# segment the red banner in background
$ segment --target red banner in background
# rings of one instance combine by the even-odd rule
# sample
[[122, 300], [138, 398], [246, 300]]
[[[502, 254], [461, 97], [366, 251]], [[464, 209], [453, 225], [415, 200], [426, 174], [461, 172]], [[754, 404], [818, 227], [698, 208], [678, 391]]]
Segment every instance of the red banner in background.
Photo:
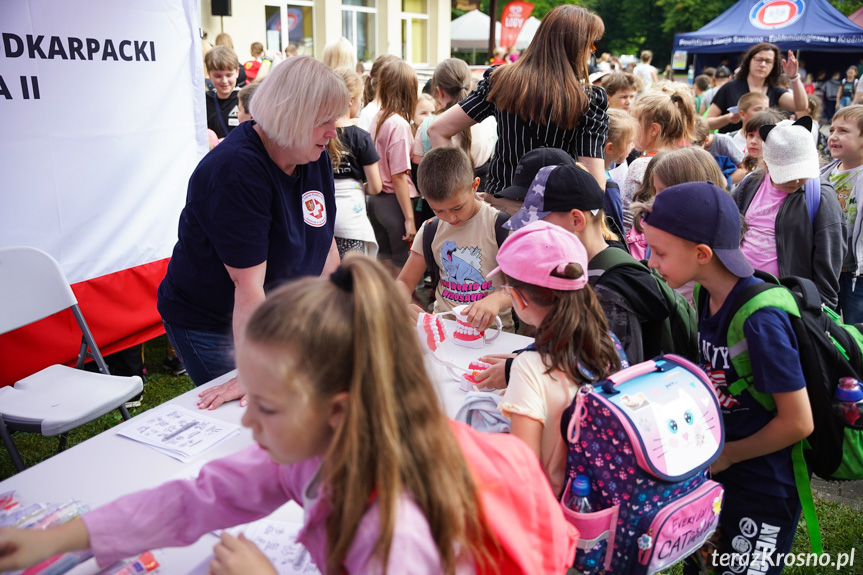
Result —
[[534, 8], [534, 4], [521, 0], [515, 0], [507, 4], [504, 8], [501, 17], [501, 21], [502, 25], [501, 32], [500, 46], [507, 48], [514, 46], [519, 34]]

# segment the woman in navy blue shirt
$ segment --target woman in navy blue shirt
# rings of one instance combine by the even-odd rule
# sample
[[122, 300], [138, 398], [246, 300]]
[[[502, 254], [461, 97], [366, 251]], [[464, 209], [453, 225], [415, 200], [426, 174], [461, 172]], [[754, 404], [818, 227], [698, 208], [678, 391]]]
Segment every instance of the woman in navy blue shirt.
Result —
[[[202, 159], [189, 180], [186, 205], [180, 217], [177, 243], [165, 277], [158, 290], [158, 308], [170, 340], [195, 384], [200, 385], [234, 369], [234, 334], [240, 334], [248, 317], [269, 290], [288, 280], [301, 276], [322, 274], [330, 257], [336, 266], [339, 262], [333, 239], [335, 208], [332, 167], [325, 149], [330, 139], [336, 137], [335, 121], [346, 111], [350, 97], [343, 81], [323, 64], [307, 57], [293, 58], [273, 69], [257, 91], [251, 105], [252, 122], [243, 123]], [[202, 393], [201, 407], [213, 407], [241, 395], [239, 385], [233, 380]]]

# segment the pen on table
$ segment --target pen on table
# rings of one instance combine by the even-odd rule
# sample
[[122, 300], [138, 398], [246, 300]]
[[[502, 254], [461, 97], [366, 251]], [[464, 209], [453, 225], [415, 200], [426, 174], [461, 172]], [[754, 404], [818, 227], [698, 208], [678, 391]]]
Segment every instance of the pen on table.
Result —
[[195, 422], [191, 422], [182, 427], [176, 431], [162, 438], [162, 442], [168, 441], [168, 440], [172, 439], [178, 435], [189, 429], [196, 427], [197, 423]]

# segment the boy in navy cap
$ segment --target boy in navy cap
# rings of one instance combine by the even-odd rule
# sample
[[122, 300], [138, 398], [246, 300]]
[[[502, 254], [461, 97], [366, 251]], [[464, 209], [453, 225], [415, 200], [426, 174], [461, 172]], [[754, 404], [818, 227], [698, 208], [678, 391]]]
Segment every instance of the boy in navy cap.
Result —
[[[747, 392], [732, 395], [727, 388], [739, 379], [731, 363], [730, 352], [727, 333], [735, 300], [748, 288], [760, 282], [740, 248], [740, 216], [736, 205], [727, 193], [707, 181], [671, 186], [656, 196], [652, 209], [644, 218], [644, 230], [651, 252], [649, 262], [675, 289], [692, 280], [699, 283], [703, 292], [699, 312], [699, 337], [700, 365], [710, 378], [722, 406], [726, 442], [723, 451], [710, 468], [714, 478], [726, 487], [717, 548], [707, 559], [708, 567], [728, 566], [730, 561], [748, 561], [748, 572], [779, 574], [785, 563], [774, 558], [790, 551], [801, 510], [793, 473], [791, 447], [813, 431], [813, 421], [798, 352], [797, 341], [787, 314], [775, 307], [756, 310], [742, 325], [752, 369], [752, 384], [758, 392], [771, 395], [777, 408], [769, 412]], [[684, 573], [698, 573], [693, 565], [688, 565]]]

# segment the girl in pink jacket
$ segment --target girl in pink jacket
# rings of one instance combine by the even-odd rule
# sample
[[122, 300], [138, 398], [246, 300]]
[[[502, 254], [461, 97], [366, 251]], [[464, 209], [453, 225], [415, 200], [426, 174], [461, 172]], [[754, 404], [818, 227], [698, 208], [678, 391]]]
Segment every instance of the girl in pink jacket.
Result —
[[[249, 397], [242, 424], [251, 429], [256, 445], [204, 466], [196, 481], [177, 480], [124, 497], [48, 531], [0, 529], [0, 571], [26, 567], [60, 552], [91, 548], [100, 567], [153, 548], [188, 545], [207, 532], [260, 519], [292, 499], [305, 509], [305, 524], [298, 538], [323, 573], [563, 573], [572, 562], [578, 533], [565, 520], [535, 457], [523, 443], [511, 436], [481, 434], [445, 418], [424, 368], [415, 329], [395, 294], [395, 285], [381, 265], [361, 256], [350, 257], [328, 278], [306, 278], [291, 282], [271, 294], [254, 312], [237, 347], [238, 378]], [[251, 541], [222, 534], [209, 569], [214, 574], [275, 573], [274, 568]]]

